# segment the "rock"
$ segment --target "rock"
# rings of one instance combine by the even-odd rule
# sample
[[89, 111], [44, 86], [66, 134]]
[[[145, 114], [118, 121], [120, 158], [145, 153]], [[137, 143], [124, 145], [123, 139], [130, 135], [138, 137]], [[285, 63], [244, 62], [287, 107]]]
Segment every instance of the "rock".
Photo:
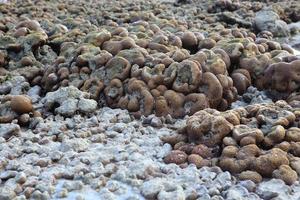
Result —
[[15, 178], [16, 182], [20, 184], [22, 184], [26, 182], [27, 178], [26, 174], [23, 172], [21, 172], [17, 174]]
[[78, 111], [84, 113], [89, 113], [95, 111], [97, 106], [97, 102], [95, 100], [89, 99], [89, 94], [81, 91], [75, 87], [73, 86], [68, 86], [70, 87], [65, 87], [61, 88], [54, 92], [48, 92], [46, 96], [41, 101], [46, 109], [47, 110], [55, 110], [55, 112], [65, 116], [70, 116], [74, 115], [76, 111]]
[[182, 187], [178, 186], [172, 189], [175, 189], [173, 190], [164, 191], [160, 191], [157, 197], [158, 200], [167, 200], [171, 199], [178, 200], [185, 200], [185, 195], [183, 190]]
[[79, 112], [80, 111], [84, 113], [90, 113], [95, 111], [97, 107], [97, 102], [95, 100], [91, 99], [80, 99], [78, 103]]
[[26, 113], [21, 115], [20, 115], [18, 119], [18, 123], [21, 125], [27, 125], [30, 121], [30, 115]]
[[270, 31], [275, 36], [281, 37], [288, 36], [289, 36], [289, 30], [287, 25], [284, 21], [280, 20], [280, 18], [277, 13], [276, 13], [271, 9], [265, 9], [256, 13], [254, 20], [255, 27], [259, 30], [257, 31]]
[[287, 196], [289, 194], [290, 190], [290, 189], [287, 185], [286, 186], [283, 180], [277, 179], [271, 179], [271, 180], [260, 183], [257, 188], [256, 193], [263, 199], [271, 199], [277, 197], [286, 197], [288, 200]]
[[211, 171], [209, 167], [202, 167], [199, 172], [201, 174], [199, 174], [202, 180], [205, 181], [213, 180], [217, 175], [215, 172]]
[[17, 174], [17, 172], [15, 171], [5, 171], [0, 174], [0, 179], [5, 180], [7, 180], [16, 176]]
[[31, 99], [23, 95], [15, 95], [17, 96], [13, 96], [11, 100], [11, 109], [16, 112], [21, 114], [26, 113], [28, 113], [32, 111], [33, 109], [32, 102], [31, 104]]
[[66, 152], [72, 150], [76, 152], [81, 152], [87, 149], [89, 145], [89, 142], [88, 144], [87, 140], [80, 138], [73, 138], [75, 139], [70, 139], [62, 142], [60, 148], [61, 151]]
[[62, 115], [67, 116], [71, 116], [77, 111], [78, 105], [77, 107], [78, 103], [78, 100], [76, 99], [65, 99], [67, 100], [63, 101], [59, 107], [55, 109], [55, 112]]
[[80, 190], [82, 189], [84, 185], [83, 185], [82, 181], [77, 180], [77, 181], [68, 182], [64, 182], [63, 184], [63, 188], [67, 190], [67, 192], [73, 191], [76, 190]]
[[141, 191], [142, 195], [148, 199], [153, 199], [157, 198], [158, 193], [164, 188], [164, 187], [161, 182], [160, 179], [156, 178], [143, 183], [142, 188], [141, 186]]
[[221, 187], [221, 189], [226, 190], [232, 186], [233, 184], [233, 178], [229, 172], [227, 171], [223, 172], [220, 172], [214, 180], [215, 185], [219, 184]]
[[16, 197], [16, 193], [10, 188], [5, 186], [3, 188], [1, 185], [0, 190], [0, 199], [3, 200], [10, 200], [15, 198]]
[[158, 127], [158, 128], [163, 126], [162, 122], [160, 118], [154, 116], [151, 120], [150, 125], [154, 127]]
[[0, 127], [0, 137], [4, 137], [2, 138], [8, 139], [13, 136], [18, 136], [20, 133], [20, 126], [16, 124], [1, 124]]
[[228, 191], [226, 193], [226, 199], [231, 200], [237, 200], [248, 199], [249, 194], [248, 190], [244, 187], [239, 185], [235, 185], [235, 186], [230, 187]]
[[249, 180], [243, 180], [245, 181], [242, 181], [241, 180], [240, 185], [244, 187], [250, 192], [254, 192], [256, 188], [256, 185], [253, 181]]

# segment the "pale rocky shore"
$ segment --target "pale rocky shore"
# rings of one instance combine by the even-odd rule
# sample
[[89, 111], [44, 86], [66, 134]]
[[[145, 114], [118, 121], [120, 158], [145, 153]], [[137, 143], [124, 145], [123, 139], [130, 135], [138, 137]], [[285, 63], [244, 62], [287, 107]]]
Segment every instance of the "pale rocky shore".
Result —
[[193, 0], [174, 0], [74, 1], [0, 0], [0, 200], [57, 200], [149, 200], [254, 200], [258, 199], [275, 200], [300, 200], [300, 14], [300, 4], [296, 1], [251, 1], [219, 0], [215, 1]]
[[[143, 199], [274, 199], [300, 199], [300, 187], [299, 180], [289, 187], [281, 179], [266, 179], [258, 184], [250, 180], [239, 181], [236, 177], [231, 175], [228, 171], [223, 171], [218, 167], [203, 167], [199, 169], [192, 163], [184, 169], [175, 164], [165, 164], [163, 158], [171, 152], [172, 148], [170, 144], [162, 142], [162, 139], [177, 134], [176, 130], [185, 125], [187, 119], [174, 119], [169, 116], [160, 118], [153, 115], [136, 120], [125, 110], [102, 107], [89, 116], [83, 116], [76, 114], [69, 118], [64, 118], [58, 115], [51, 115], [44, 119], [37, 118], [29, 124], [29, 128], [23, 128], [14, 123], [1, 125], [1, 162], [2, 170], [0, 174], [1, 182], [0, 199], [67, 199], [124, 199], [128, 200]], [[244, 95], [248, 101], [241, 100], [234, 103], [232, 108], [259, 103], [270, 103], [271, 101], [264, 92], [260, 92], [255, 88], [248, 88], [249, 92]], [[4, 140], [3, 135], [12, 135], [8, 140]]]

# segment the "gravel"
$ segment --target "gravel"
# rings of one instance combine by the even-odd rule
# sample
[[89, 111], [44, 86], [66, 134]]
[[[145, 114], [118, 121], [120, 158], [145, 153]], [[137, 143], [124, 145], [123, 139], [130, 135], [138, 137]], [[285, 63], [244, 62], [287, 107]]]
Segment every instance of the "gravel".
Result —
[[[173, 124], [163, 124], [163, 128], [156, 128], [143, 122], [143, 120], [133, 120], [128, 111], [105, 107], [98, 110], [93, 117], [84, 117], [76, 114], [73, 118], [64, 118], [52, 115], [38, 123], [34, 129], [22, 129], [20, 135], [2, 143], [0, 156], [3, 169], [0, 175], [1, 180], [4, 184], [1, 188], [1, 199], [10, 199], [17, 195], [22, 200], [22, 195], [31, 194], [37, 199], [162, 199], [261, 199], [269, 199], [274, 197], [296, 199], [300, 193], [298, 183], [290, 187], [279, 180], [274, 179], [260, 183], [258, 187], [251, 181], [238, 182], [229, 172], [224, 172], [218, 167], [205, 167], [198, 169], [193, 165], [182, 168], [174, 164], [164, 164], [163, 159], [172, 149], [170, 145], [162, 142], [159, 137], [174, 133], [172, 127], [176, 124], [182, 124], [184, 120], [179, 120]], [[23, 187], [19, 189], [21, 183]]]

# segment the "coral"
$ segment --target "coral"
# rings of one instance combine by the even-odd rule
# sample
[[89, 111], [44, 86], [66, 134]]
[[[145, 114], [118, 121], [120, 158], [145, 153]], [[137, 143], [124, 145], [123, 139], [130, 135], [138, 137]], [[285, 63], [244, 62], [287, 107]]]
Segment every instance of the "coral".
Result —
[[290, 93], [299, 89], [299, 82], [300, 78], [298, 74], [299, 74], [299, 70], [300, 60], [296, 60], [289, 63], [283, 62], [281, 62], [275, 63], [271, 65], [265, 70], [265, 74], [264, 78], [266, 82], [265, 84], [266, 86], [281, 92], [285, 92]]
[[288, 184], [293, 184], [298, 178], [297, 172], [299, 172], [297, 165], [299, 163], [300, 149], [300, 143], [298, 140], [298, 129], [296, 121], [298, 114], [297, 100], [292, 101], [294, 107], [281, 100], [274, 103], [259, 104], [249, 105], [244, 108], [237, 108], [222, 112], [208, 108], [198, 111], [188, 118], [184, 127], [178, 129], [178, 134], [186, 135], [188, 137], [178, 137], [177, 143], [171, 143], [174, 149], [182, 151], [186, 153], [188, 157], [188, 163], [194, 164], [198, 167], [219, 165], [223, 170], [227, 170], [238, 175], [239, 180], [251, 180], [257, 183], [261, 182], [263, 177], [270, 177], [279, 178]]
[[202, 77], [201, 84], [200, 82], [200, 86], [198, 89], [199, 92], [204, 93], [207, 97], [209, 101], [210, 107], [215, 108], [219, 105], [222, 99], [223, 95], [223, 89], [221, 84], [217, 77], [212, 73], [210, 72], [205, 72]]
[[186, 127], [189, 138], [194, 139], [200, 140], [201, 142], [202, 143], [209, 146], [213, 146], [220, 143], [226, 135], [230, 133], [233, 129], [233, 125], [229, 122], [222, 116], [220, 116], [218, 111], [210, 109], [207, 109], [197, 112], [187, 120], [187, 127]]
[[185, 111], [185, 114], [190, 115], [192, 115], [198, 111], [202, 110], [209, 107], [209, 104], [207, 98], [204, 94], [198, 93], [191, 93], [185, 97], [184, 107]]
[[182, 164], [186, 162], [188, 157], [185, 153], [179, 150], [174, 150], [164, 158], [164, 161], [167, 163], [169, 163]]
[[288, 165], [281, 165], [279, 168], [279, 169], [273, 171], [273, 175], [271, 175], [275, 178], [282, 179], [286, 184], [291, 185], [298, 180], [298, 176], [296, 172]]
[[173, 83], [173, 87], [172, 88], [177, 92], [186, 93], [184, 94], [194, 92], [199, 85], [200, 78], [202, 74], [202, 70], [200, 65], [195, 62], [189, 60], [185, 60], [180, 63], [177, 69], [177, 74], [175, 79]]
[[251, 128], [246, 125], [241, 124], [234, 127], [234, 128], [232, 131], [232, 136], [236, 142], [237, 142], [242, 146], [248, 145], [251, 144], [258, 144], [263, 141], [264, 137], [264, 136], [261, 130], [256, 128]]
[[129, 62], [125, 59], [121, 57], [116, 57], [118, 56], [114, 57], [107, 62], [105, 66], [105, 77], [106, 77], [105, 81], [109, 81], [115, 78], [117, 78], [123, 81], [124, 80], [129, 77], [131, 66]]
[[133, 78], [128, 81], [126, 88], [125, 86], [125, 96], [121, 97], [118, 104], [121, 108], [125, 108], [129, 110], [131, 112], [137, 112], [146, 116], [151, 114], [154, 107], [154, 99], [150, 92], [143, 81]]
[[236, 71], [235, 69], [231, 75], [231, 79], [232, 77], [234, 87], [237, 89], [239, 95], [240, 95], [246, 92], [247, 88], [251, 85], [251, 77], [248, 71], [244, 69], [237, 69]]

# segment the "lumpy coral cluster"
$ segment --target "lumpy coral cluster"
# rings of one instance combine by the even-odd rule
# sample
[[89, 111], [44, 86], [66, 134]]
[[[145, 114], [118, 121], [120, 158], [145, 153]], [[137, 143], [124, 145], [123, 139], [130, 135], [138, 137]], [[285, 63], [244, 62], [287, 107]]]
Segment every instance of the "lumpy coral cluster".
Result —
[[291, 184], [298, 180], [299, 169], [296, 164], [299, 164], [300, 131], [299, 127], [299, 103], [289, 104], [282, 100], [274, 103], [256, 104], [238, 108], [222, 112], [208, 108], [197, 112], [188, 118], [185, 126], [178, 132], [183, 135], [180, 139], [172, 143], [174, 150], [164, 158], [166, 163], [175, 163], [184, 166], [188, 163], [193, 163], [198, 167], [219, 165], [222, 169], [238, 175], [241, 180], [249, 179], [257, 183], [262, 181], [262, 177], [269, 177], [280, 178], [288, 184]]
[[[92, 115], [99, 108], [104, 106], [126, 109], [135, 117], [149, 116], [145, 121], [157, 128], [167, 125], [162, 123], [185, 117], [186, 124], [173, 136], [161, 139], [172, 146], [172, 150], [166, 157], [162, 151], [157, 158], [163, 158], [165, 163], [174, 163], [183, 167], [192, 164], [199, 168], [206, 166], [217, 166], [236, 175], [241, 180], [251, 180], [257, 184], [264, 178], [280, 178], [288, 185], [296, 182], [300, 173], [300, 58], [289, 45], [274, 41], [277, 36], [289, 36], [300, 31], [295, 28], [289, 28], [287, 23], [300, 21], [300, 4], [297, 0], [283, 1], [218, 0], [214, 1], [196, 0], [159, 1], [155, 0], [104, 0], [74, 1], [52, 0], [42, 1], [36, 0], [10, 1], [4, 4], [0, 1], [0, 119], [2, 135], [5, 141], [16, 141], [10, 137], [18, 135], [22, 126], [33, 130], [35, 126], [43, 128], [38, 122], [52, 117], [58, 122], [64, 116], [68, 122], [68, 128], [77, 129], [70, 119], [75, 115]], [[252, 104], [242, 107], [230, 109], [233, 102], [245, 95], [250, 86], [269, 92], [270, 102], [261, 104]], [[96, 142], [107, 143], [100, 134], [102, 127], [92, 130]], [[114, 126], [109, 136], [110, 140], [118, 133], [122, 134], [124, 124]], [[0, 181], [10, 183], [7, 178], [15, 177], [14, 173], [2, 173]], [[156, 169], [151, 167], [145, 171], [156, 176]], [[61, 142], [63, 133], [50, 139]], [[108, 173], [116, 170], [105, 161]], [[107, 161], [112, 162], [119, 160], [119, 155]], [[31, 189], [25, 193], [28, 199], [32, 193]], [[94, 116], [90, 123], [98, 122], [98, 118]], [[90, 164], [89, 159], [80, 159], [84, 163]], [[29, 136], [35, 143], [38, 137]], [[49, 143], [46, 139], [39, 143]], [[54, 162], [58, 161], [56, 153]], [[96, 182], [97, 187], [103, 183]], [[33, 186], [37, 183], [33, 178]]]
[[[143, 3], [137, 2], [137, 6], [131, 13], [119, 12], [110, 13], [109, 19], [92, 23], [79, 15], [82, 11], [72, 11], [70, 16], [78, 16], [74, 19], [68, 18], [63, 19], [53, 18], [43, 21], [31, 20], [29, 16], [17, 21], [13, 12], [2, 19], [0, 40], [1, 44], [0, 60], [1, 76], [17, 73], [25, 77], [28, 84], [41, 86], [43, 92], [55, 91], [61, 87], [73, 86], [84, 92], [90, 93], [91, 97], [101, 105], [105, 104], [111, 107], [127, 109], [138, 116], [147, 115], [154, 113], [158, 116], [170, 115], [174, 117], [181, 117], [192, 114], [205, 108], [212, 108], [220, 110], [226, 110], [239, 94], [243, 94], [250, 85], [254, 85], [261, 89], [271, 89], [290, 94], [299, 88], [299, 58], [292, 55], [293, 50], [286, 45], [272, 41], [272, 33], [267, 31], [256, 35], [248, 29], [225, 27], [217, 21], [218, 15], [210, 21], [204, 22], [202, 29], [199, 24], [191, 25], [184, 21], [170, 19], [165, 17], [172, 14], [167, 12], [163, 17], [144, 12]], [[246, 4], [231, 3], [224, 1], [218, 1], [214, 7], [208, 8], [209, 12], [218, 12], [218, 9], [232, 11], [243, 8]], [[57, 8], [53, 7], [47, 8], [62, 14], [70, 10], [62, 3], [58, 3]], [[32, 4], [28, 3], [23, 7], [33, 15], [37, 14], [34, 10]], [[153, 4], [158, 11], [168, 6], [163, 4]], [[117, 3], [115, 9], [122, 10], [122, 3]], [[175, 12], [183, 11], [179, 6]], [[206, 23], [210, 25], [210, 29], [205, 26]], [[104, 11], [101, 16], [107, 17]], [[190, 16], [195, 18], [196, 14]]]

